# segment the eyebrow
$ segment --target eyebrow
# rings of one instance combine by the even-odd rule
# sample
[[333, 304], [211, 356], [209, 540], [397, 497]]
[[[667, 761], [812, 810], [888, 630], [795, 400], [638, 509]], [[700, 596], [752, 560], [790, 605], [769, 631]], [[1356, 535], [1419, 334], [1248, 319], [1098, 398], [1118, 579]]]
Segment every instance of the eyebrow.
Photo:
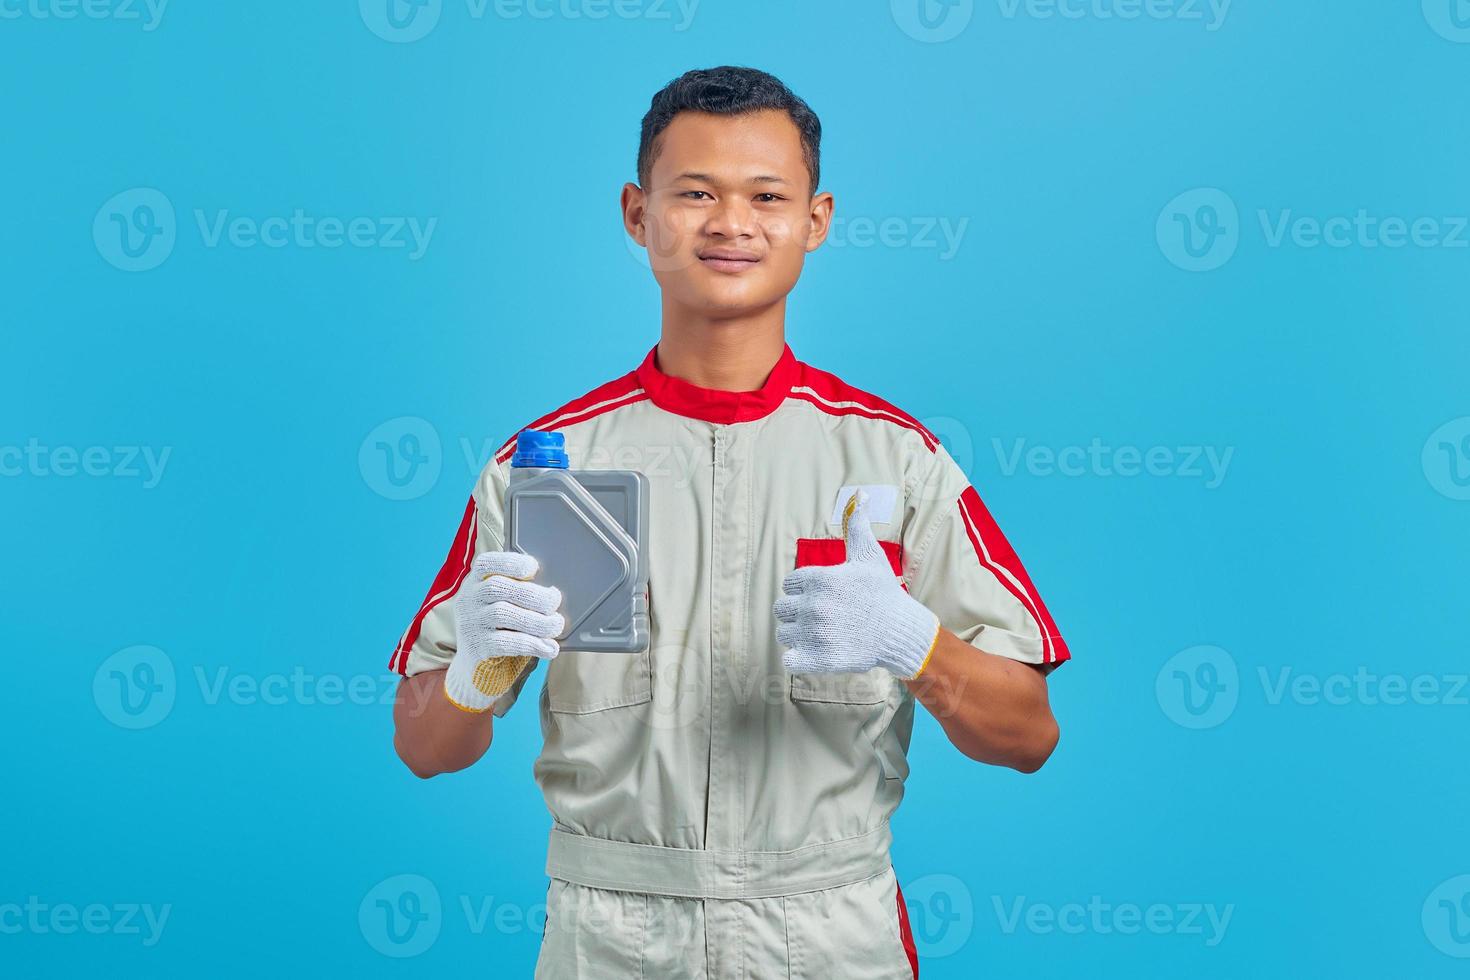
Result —
[[[713, 175], [696, 172], [685, 172], [676, 176], [675, 180], [686, 179], [709, 183], [719, 183]], [[758, 175], [750, 178], [747, 182], [755, 184], [790, 183], [785, 178], [772, 175]]]

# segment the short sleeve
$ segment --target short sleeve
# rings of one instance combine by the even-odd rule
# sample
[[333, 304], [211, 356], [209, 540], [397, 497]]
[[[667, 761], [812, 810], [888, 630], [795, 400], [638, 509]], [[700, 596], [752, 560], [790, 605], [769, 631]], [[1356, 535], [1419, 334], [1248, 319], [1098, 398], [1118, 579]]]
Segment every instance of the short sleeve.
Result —
[[1015, 552], [975, 490], [943, 445], [939, 446], [907, 495], [903, 546], [906, 582], [910, 592], [939, 618], [941, 624], [978, 649], [1041, 667], [1048, 672], [1071, 657], [1050, 613]]
[[[453, 600], [466, 579], [475, 556], [482, 552], [503, 549], [505, 477], [501, 464], [492, 461], [486, 467], [471, 494], [448, 552], [425, 597], [390, 656], [390, 669], [408, 678], [425, 671], [446, 669], [457, 649]], [[536, 659], [527, 657], [524, 661], [510, 687], [491, 705], [495, 716], [503, 716], [514, 703], [536, 664]]]

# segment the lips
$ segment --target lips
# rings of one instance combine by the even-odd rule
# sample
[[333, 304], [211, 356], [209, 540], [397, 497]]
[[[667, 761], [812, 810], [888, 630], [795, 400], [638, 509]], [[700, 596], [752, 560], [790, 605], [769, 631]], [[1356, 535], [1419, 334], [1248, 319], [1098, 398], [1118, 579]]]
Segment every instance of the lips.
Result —
[[714, 248], [701, 251], [698, 256], [702, 264], [717, 271], [728, 273], [736, 273], [743, 272], [755, 266], [760, 260], [755, 254], [735, 249]]

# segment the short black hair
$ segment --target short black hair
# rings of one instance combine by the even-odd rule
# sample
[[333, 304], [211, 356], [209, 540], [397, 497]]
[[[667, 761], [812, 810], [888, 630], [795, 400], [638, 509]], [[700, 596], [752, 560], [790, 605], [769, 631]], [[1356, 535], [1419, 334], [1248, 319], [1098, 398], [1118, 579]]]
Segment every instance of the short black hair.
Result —
[[765, 110], [785, 111], [798, 129], [811, 182], [811, 193], [815, 194], [819, 184], [821, 124], [813, 110], [776, 77], [758, 69], [736, 66], [722, 66], [714, 68], [690, 70], [672, 81], [655, 94], [642, 121], [636, 173], [640, 185], [647, 187], [653, 163], [659, 151], [658, 138], [680, 111], [696, 111], [725, 115], [747, 114]]

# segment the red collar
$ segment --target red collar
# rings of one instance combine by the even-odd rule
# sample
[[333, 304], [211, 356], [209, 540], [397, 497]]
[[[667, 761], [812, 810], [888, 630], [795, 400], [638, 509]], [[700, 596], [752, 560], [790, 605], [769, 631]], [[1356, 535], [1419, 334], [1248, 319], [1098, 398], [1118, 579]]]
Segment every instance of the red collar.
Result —
[[787, 397], [799, 373], [800, 366], [789, 346], [784, 344], [782, 352], [764, 384], [758, 390], [737, 392], [702, 387], [664, 373], [656, 364], [657, 344], [652, 348], [635, 371], [638, 381], [656, 406], [672, 413], [718, 424], [726, 424], [758, 420], [773, 412]]

